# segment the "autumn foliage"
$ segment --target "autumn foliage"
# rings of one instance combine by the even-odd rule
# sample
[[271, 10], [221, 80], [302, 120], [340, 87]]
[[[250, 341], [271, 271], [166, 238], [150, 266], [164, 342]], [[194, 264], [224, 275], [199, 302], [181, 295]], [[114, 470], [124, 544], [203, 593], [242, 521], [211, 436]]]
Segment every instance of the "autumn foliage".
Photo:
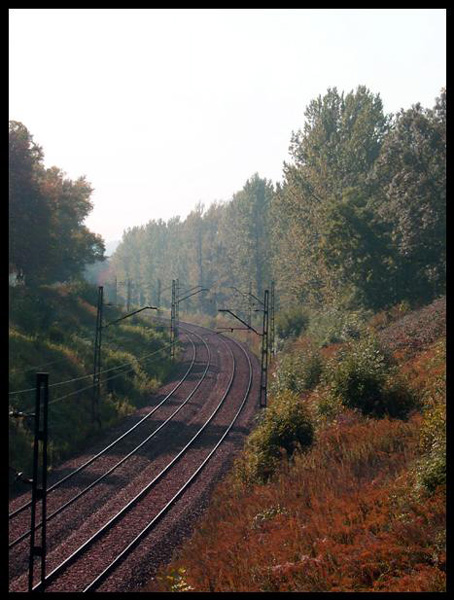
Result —
[[[445, 440], [445, 404], [444, 385], [445, 359], [442, 321], [444, 317], [440, 304], [413, 314], [406, 324], [412, 328], [432, 316], [432, 335], [421, 331], [425, 343], [412, 343], [412, 351], [404, 357], [398, 353], [404, 346], [393, 337], [405, 338], [409, 331], [402, 325], [383, 332], [396, 355], [402, 376], [412, 394], [420, 397], [421, 405], [404, 419], [370, 416], [346, 406], [317, 422], [313, 446], [283, 458], [277, 471], [265, 484], [242, 480], [234, 470], [218, 487], [211, 505], [193, 536], [167, 567], [161, 570], [149, 585], [148, 591], [335, 592], [388, 592], [445, 591], [446, 565], [445, 542], [446, 517]], [[309, 410], [319, 402], [320, 388], [304, 395]]]

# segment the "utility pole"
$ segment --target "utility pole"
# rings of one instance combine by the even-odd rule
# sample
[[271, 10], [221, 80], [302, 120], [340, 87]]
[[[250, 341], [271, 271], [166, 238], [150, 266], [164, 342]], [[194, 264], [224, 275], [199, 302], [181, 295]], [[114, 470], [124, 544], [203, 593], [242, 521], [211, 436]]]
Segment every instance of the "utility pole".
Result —
[[260, 394], [259, 401], [260, 407], [266, 407], [267, 403], [267, 380], [269, 356], [269, 340], [268, 336], [269, 322], [269, 291], [265, 289], [264, 294], [263, 321], [262, 330], [261, 366]]
[[[36, 373], [36, 396], [34, 420], [35, 423], [34, 432], [33, 473], [32, 484], [31, 515], [28, 591], [32, 593], [33, 587], [34, 559], [37, 555], [41, 560], [41, 581], [39, 590], [44, 592], [45, 580], [46, 550], [46, 525], [47, 503], [47, 452], [48, 430], [48, 387], [49, 373]], [[41, 501], [41, 545], [35, 544], [36, 524], [36, 506], [38, 501]], [[39, 450], [39, 442], [41, 442], [42, 450], [41, 464], [42, 468], [41, 475], [41, 486], [38, 485]]]
[[101, 426], [101, 422], [99, 410], [99, 403], [101, 392], [101, 366], [102, 344], [102, 330], [108, 327], [147, 309], [153, 309], [157, 310], [157, 307], [150, 306], [146, 306], [125, 315], [115, 320], [103, 325], [103, 286], [99, 286], [98, 291], [98, 301], [96, 327], [94, 350], [93, 377], [92, 412], [92, 422], [97, 421], [100, 428]]
[[174, 360], [175, 354], [175, 318], [176, 304], [175, 291], [176, 289], [175, 280], [172, 280], [172, 287], [171, 308], [170, 331], [170, 351], [171, 359]]
[[131, 282], [130, 278], [128, 278], [127, 283], [127, 300], [126, 309], [128, 313], [130, 309], [131, 299]]
[[145, 302], [145, 293], [144, 288], [142, 283], [138, 284], [137, 285], [137, 293], [136, 298], [137, 306], [142, 306]]
[[271, 354], [275, 355], [275, 284], [274, 279], [271, 283], [271, 296], [270, 301], [271, 305], [270, 310], [270, 319], [271, 323], [270, 328], [270, 346]]
[[[225, 312], [230, 314], [244, 325], [250, 330], [262, 337], [261, 356], [261, 376], [260, 381], [259, 404], [260, 407], [266, 407], [267, 403], [267, 387], [269, 355], [269, 290], [264, 290], [264, 302], [259, 301], [263, 308], [261, 309], [255, 309], [263, 312], [262, 333], [260, 333], [245, 321], [232, 312], [230, 309], [218, 309], [218, 312]], [[244, 328], [226, 328], [231, 331], [235, 329], [246, 329]]]
[[116, 307], [118, 299], [117, 298], [117, 277], [115, 276], [114, 280], [113, 303]]
[[139, 301], [138, 296], [138, 286], [136, 282], [135, 281], [131, 281], [131, 308], [137, 305]]
[[[183, 301], [199, 293], [210, 291], [206, 288], [202, 288], [195, 291], [182, 297], [180, 295], [179, 279], [172, 281], [172, 301], [171, 322], [171, 342], [175, 342], [178, 338], [179, 316], [179, 304]], [[172, 355], [171, 353], [172, 360], [174, 357], [174, 349], [175, 343], [172, 343], [171, 349]], [[185, 291], [191, 291], [200, 286], [198, 285]], [[173, 327], [172, 325], [173, 320]]]
[[[254, 305], [253, 299], [255, 299], [259, 305], [263, 306], [263, 302], [252, 293], [252, 280], [249, 283], [249, 293], [247, 294], [243, 292], [234, 286], [230, 286], [235, 292], [243, 296], [243, 297], [247, 297], [248, 301], [248, 323], [251, 327], [249, 328], [248, 333], [250, 336], [250, 332], [253, 331], [252, 324], [252, 314], [253, 310], [252, 308]], [[249, 338], [249, 345], [251, 344], [251, 340]]]
[[[252, 326], [252, 281], [250, 281], [249, 283], [249, 287], [248, 308], [248, 320], [249, 326]], [[251, 332], [250, 328], [248, 332], [249, 342], [249, 347], [251, 347]]]
[[157, 306], [160, 307], [161, 305], [161, 300], [160, 302], [161, 296], [161, 279], [158, 278], [157, 283]]
[[98, 291], [98, 297], [97, 312], [96, 325], [94, 349], [93, 378], [92, 405], [92, 422], [96, 421], [101, 428], [101, 422], [99, 412], [100, 384], [101, 357], [102, 337], [103, 302], [103, 286], [99, 286]]
[[179, 278], [176, 279], [175, 308], [175, 338], [178, 339], [179, 333], [179, 311], [180, 293], [180, 289]]

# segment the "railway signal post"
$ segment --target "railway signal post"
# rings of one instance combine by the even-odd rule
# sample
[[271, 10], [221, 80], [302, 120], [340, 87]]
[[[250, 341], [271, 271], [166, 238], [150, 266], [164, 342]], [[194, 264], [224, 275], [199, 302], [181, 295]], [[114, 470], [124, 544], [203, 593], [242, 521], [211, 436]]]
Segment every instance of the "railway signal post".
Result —
[[103, 322], [103, 286], [99, 286], [98, 291], [98, 302], [96, 328], [94, 350], [93, 383], [92, 406], [92, 421], [96, 421], [101, 428], [101, 422], [99, 410], [99, 404], [101, 389], [101, 362], [102, 340], [102, 330], [108, 327], [147, 309], [151, 309], [158, 310], [158, 308], [153, 306], [146, 306], [127, 314], [104, 325]]
[[275, 282], [273, 281], [271, 282], [270, 303], [270, 348], [271, 354], [275, 355]]
[[176, 284], [175, 280], [172, 280], [172, 291], [171, 308], [170, 331], [170, 351], [171, 359], [174, 360], [175, 354], [175, 342], [176, 338], [175, 331], [176, 307]]
[[175, 284], [175, 338], [178, 339], [179, 331], [179, 314], [180, 292], [180, 287], [179, 278], [177, 278]]
[[[180, 289], [179, 282], [178, 278], [175, 282], [175, 291], [172, 296], [174, 299], [172, 305], [174, 308], [174, 327], [173, 325], [174, 336], [173, 341], [177, 341], [175, 340], [178, 339], [179, 331], [179, 304], [183, 301], [199, 293], [209, 291], [207, 288], [202, 288], [195, 291], [180, 298]], [[201, 286], [197, 285], [182, 293], [185, 293]], [[174, 345], [173, 343], [172, 348], [173, 351], [172, 358], [174, 358]]]
[[127, 296], [126, 309], [128, 313], [130, 309], [131, 299], [131, 281], [128, 277], [127, 284]]
[[103, 286], [99, 286], [98, 291], [97, 315], [94, 348], [93, 379], [92, 406], [92, 422], [96, 421], [101, 428], [101, 425], [99, 410], [100, 386], [101, 354], [102, 338], [103, 300]]
[[[267, 403], [267, 384], [268, 374], [269, 352], [269, 290], [264, 290], [264, 302], [259, 301], [263, 308], [261, 309], [255, 309], [263, 312], [262, 331], [261, 333], [256, 330], [244, 320], [239, 317], [229, 309], [218, 309], [218, 312], [225, 312], [230, 314], [244, 325], [247, 326], [242, 330], [250, 330], [262, 337], [261, 356], [261, 375], [260, 382], [259, 405], [261, 407], [266, 407]], [[233, 327], [228, 329], [233, 331]]]
[[[35, 557], [40, 557], [40, 584], [39, 591], [44, 591], [45, 581], [46, 547], [47, 482], [47, 452], [48, 430], [48, 387], [49, 373], [36, 373], [36, 395], [34, 419], [34, 440], [31, 513], [28, 590], [30, 593], [33, 589], [33, 581]], [[41, 502], [41, 536], [40, 545], [36, 544], [36, 508], [38, 502]], [[38, 480], [40, 449], [41, 444], [41, 481], [39, 486]]]
[[260, 407], [266, 407], [267, 403], [267, 387], [269, 356], [269, 291], [265, 289], [264, 294], [263, 313], [262, 336], [261, 361], [261, 371], [260, 390], [259, 403]]

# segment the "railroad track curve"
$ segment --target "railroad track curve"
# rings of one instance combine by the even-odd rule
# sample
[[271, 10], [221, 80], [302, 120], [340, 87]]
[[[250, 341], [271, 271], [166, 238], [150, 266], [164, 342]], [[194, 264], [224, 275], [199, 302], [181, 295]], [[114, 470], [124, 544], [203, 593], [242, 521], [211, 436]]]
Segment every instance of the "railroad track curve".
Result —
[[[170, 391], [164, 394], [162, 399], [133, 425], [129, 426], [119, 435], [114, 435], [114, 439], [101, 449], [95, 452], [91, 457], [86, 460], [78, 461], [82, 463], [69, 469], [69, 473], [63, 476], [59, 476], [61, 469], [56, 469], [53, 475], [56, 480], [48, 487], [47, 492], [48, 495], [81, 472], [86, 469], [94, 462], [103, 456], [116, 445], [133, 432], [156, 412], [181, 386], [188, 377], [194, 366], [196, 359], [196, 346], [190, 337], [188, 340], [192, 347], [192, 355], [189, 366], [185, 371], [183, 375], [176, 383], [174, 381]], [[30, 498], [24, 502], [20, 503], [24, 496], [28, 496], [31, 494], [24, 494], [20, 498], [15, 500], [10, 503], [13, 507], [9, 514], [10, 521], [32, 506]], [[18, 542], [14, 541], [9, 546], [10, 549]]]
[[[143, 448], [156, 435], [157, 431], [169, 422], [191, 399], [203, 381], [210, 365], [210, 349], [201, 336], [187, 331], [186, 336], [190, 353], [177, 371], [178, 379], [170, 382], [161, 389], [161, 394], [154, 394], [153, 405], [137, 412], [131, 419], [126, 419], [124, 424], [113, 430], [113, 440], [109, 439], [108, 444], [90, 454], [88, 458], [77, 459], [75, 468], [64, 465], [53, 474], [56, 480], [48, 489], [48, 507], [46, 523], [56, 519], [48, 533], [48, 549], [67, 534], [66, 522], [72, 518], [72, 526], [76, 527], [101, 499], [107, 500], [114, 492], [114, 471], [120, 467], [129, 459], [127, 466], [129, 477], [140, 469], [146, 457], [136, 458], [135, 465], [131, 465], [131, 457]], [[14, 578], [22, 571], [28, 567], [28, 555], [30, 527], [30, 500], [23, 502], [21, 496], [13, 505], [13, 509], [10, 513], [10, 578]], [[75, 502], [88, 493], [83, 511]], [[37, 511], [37, 529], [41, 522], [41, 513]], [[73, 513], [67, 514], [68, 507], [75, 509]], [[61, 477], [60, 472], [70, 471]]]

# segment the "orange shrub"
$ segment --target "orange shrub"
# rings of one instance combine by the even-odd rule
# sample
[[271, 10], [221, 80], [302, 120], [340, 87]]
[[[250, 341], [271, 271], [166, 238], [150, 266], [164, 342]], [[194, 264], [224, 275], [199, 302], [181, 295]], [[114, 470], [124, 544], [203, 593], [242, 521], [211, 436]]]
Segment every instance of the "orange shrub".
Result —
[[[445, 517], [444, 492], [441, 488], [431, 497], [419, 497], [411, 492], [413, 483], [407, 472], [417, 453], [420, 417], [414, 417], [407, 422], [384, 420], [376, 421], [363, 418], [352, 423], [335, 423], [321, 432], [316, 445], [305, 455], [299, 455], [281, 476], [266, 485], [243, 487], [230, 479], [220, 487], [202, 524], [169, 569], [185, 569], [185, 584], [196, 591], [441, 591], [444, 587], [445, 573], [444, 539]], [[164, 570], [158, 588], [167, 590]]]

